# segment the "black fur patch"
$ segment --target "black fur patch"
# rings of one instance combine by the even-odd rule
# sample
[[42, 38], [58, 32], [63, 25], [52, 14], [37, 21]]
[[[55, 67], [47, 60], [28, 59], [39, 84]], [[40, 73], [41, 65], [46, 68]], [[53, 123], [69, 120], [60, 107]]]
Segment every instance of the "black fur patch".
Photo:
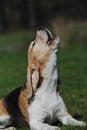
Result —
[[11, 117], [11, 124], [9, 124], [9, 126], [13, 126], [12, 125], [16, 127], [21, 127], [24, 123], [24, 117], [21, 112], [19, 106], [18, 102], [20, 93], [22, 89], [22, 87], [18, 87], [20, 88], [17, 88], [11, 92], [11, 93], [4, 97], [3, 101], [3, 105], [4, 105], [7, 111]]
[[58, 85], [61, 85], [60, 76], [60, 72], [58, 67]]

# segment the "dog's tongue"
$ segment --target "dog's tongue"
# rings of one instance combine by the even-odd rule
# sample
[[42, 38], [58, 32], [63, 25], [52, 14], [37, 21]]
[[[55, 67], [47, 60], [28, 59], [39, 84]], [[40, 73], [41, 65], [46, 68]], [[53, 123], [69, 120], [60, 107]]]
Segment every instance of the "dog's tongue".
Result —
[[56, 38], [55, 34], [54, 37], [53, 35], [49, 41], [48, 40], [48, 45], [51, 45]]

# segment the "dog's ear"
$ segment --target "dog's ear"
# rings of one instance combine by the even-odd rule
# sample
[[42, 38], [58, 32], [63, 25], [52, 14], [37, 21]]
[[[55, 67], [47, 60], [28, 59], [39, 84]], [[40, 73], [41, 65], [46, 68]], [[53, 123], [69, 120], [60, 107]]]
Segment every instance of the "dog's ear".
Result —
[[27, 77], [26, 90], [26, 95], [28, 99], [34, 95], [37, 90], [38, 86], [37, 87], [39, 80], [39, 67], [38, 63], [34, 63], [30, 64], [30, 62], [27, 69]]

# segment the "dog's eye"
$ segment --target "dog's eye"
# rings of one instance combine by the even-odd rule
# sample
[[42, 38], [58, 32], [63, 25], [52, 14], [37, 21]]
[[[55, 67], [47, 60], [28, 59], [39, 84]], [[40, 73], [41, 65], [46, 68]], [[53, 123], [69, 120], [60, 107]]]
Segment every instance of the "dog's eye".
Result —
[[33, 42], [32, 47], [34, 47], [35, 43], [36, 42]]

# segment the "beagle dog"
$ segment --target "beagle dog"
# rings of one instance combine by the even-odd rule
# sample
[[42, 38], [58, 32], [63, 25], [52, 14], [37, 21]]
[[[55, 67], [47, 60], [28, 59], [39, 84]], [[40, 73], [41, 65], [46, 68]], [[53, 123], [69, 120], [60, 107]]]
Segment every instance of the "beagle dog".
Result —
[[58, 45], [60, 41], [59, 37], [52, 35], [50, 31], [48, 29], [40, 27], [37, 31], [35, 40], [31, 42], [31, 43], [28, 50], [28, 58], [27, 77], [27, 81], [25, 85], [16, 89], [6, 96], [0, 101], [0, 128], [3, 129], [7, 127], [11, 127], [11, 130], [14, 128], [9, 126], [19, 127], [23, 127], [25, 125], [29, 125], [31, 130], [59, 130], [61, 129], [57, 126], [52, 126], [53, 123], [57, 120], [61, 121], [64, 125], [73, 125], [73, 126], [77, 125], [81, 126], [85, 126], [85, 124], [83, 121], [79, 121], [75, 119], [69, 114], [62, 98], [59, 93], [58, 89], [58, 80], [59, 76], [57, 66], [58, 68], [57, 61], [57, 57], [56, 53], [58, 50]]
[[[51, 32], [47, 29], [42, 27], [38, 29], [35, 40], [30, 44], [28, 55], [29, 55], [30, 59], [27, 60], [31, 60], [28, 62], [31, 62], [32, 66], [37, 66], [37, 71], [39, 74], [37, 74], [37, 77], [38, 77], [36, 81], [39, 79], [40, 85], [37, 84], [35, 88], [33, 85], [34, 96], [33, 100], [31, 104], [28, 109], [29, 117], [30, 120], [29, 121], [30, 129], [33, 130], [59, 130], [61, 129], [57, 126], [52, 126], [53, 123], [58, 120], [64, 124], [64, 125], [81, 126], [85, 126], [85, 124], [83, 121], [79, 121], [73, 118], [69, 113], [62, 98], [59, 93], [58, 89], [58, 79], [59, 77], [57, 61], [57, 56], [56, 54], [58, 50], [58, 45], [60, 42], [60, 41], [59, 37], [56, 36], [51, 34]], [[27, 73], [27, 82], [29, 79], [29, 84], [30, 82], [30, 78], [28, 78], [30, 73], [31, 72]], [[33, 67], [33, 72], [35, 71]], [[36, 62], [33, 62], [34, 61]], [[34, 81], [34, 78], [33, 79]], [[39, 77], [38, 76], [39, 75]]]

